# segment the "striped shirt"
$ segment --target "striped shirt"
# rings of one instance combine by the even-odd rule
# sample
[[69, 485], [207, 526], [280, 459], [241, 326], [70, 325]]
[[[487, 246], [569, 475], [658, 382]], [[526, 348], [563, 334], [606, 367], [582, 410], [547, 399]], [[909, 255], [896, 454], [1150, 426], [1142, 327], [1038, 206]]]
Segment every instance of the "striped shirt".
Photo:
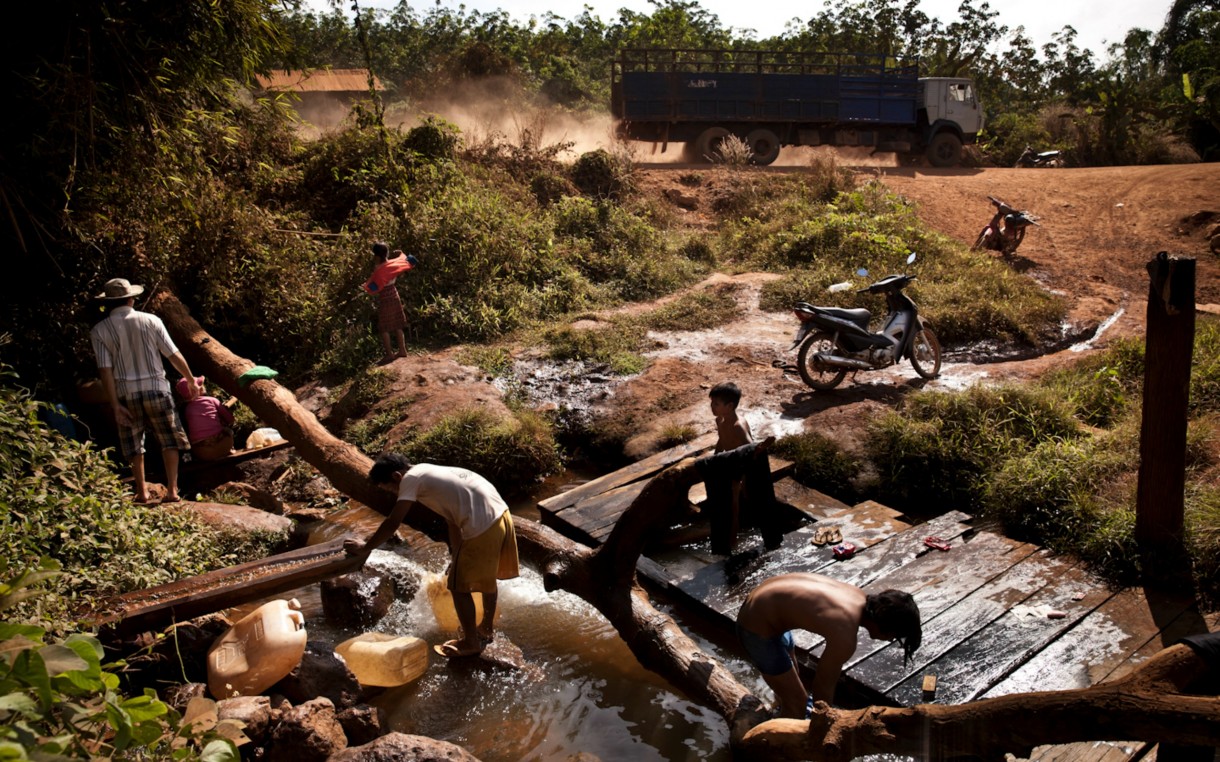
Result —
[[113, 310], [109, 316], [97, 324], [91, 331], [91, 341], [99, 368], [112, 368], [118, 396], [123, 399], [138, 391], [163, 391], [170, 394], [170, 385], [166, 378], [162, 357], [170, 357], [178, 352], [161, 319], [149, 313], [138, 311], [130, 306], [125, 305]]

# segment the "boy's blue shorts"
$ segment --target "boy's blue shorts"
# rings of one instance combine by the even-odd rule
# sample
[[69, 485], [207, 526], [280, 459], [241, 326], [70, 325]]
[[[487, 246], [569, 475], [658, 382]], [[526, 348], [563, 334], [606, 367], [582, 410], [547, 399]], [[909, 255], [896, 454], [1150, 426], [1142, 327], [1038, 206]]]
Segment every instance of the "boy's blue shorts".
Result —
[[794, 666], [791, 654], [794, 647], [792, 631], [785, 632], [781, 635], [769, 638], [763, 637], [737, 624], [736, 632], [750, 660], [763, 675], [773, 676], [788, 672]]

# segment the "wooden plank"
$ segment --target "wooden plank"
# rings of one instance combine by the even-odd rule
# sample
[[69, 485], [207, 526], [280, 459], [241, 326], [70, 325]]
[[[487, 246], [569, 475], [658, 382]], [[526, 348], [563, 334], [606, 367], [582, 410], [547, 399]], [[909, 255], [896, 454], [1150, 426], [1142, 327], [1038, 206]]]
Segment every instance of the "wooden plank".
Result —
[[[867, 578], [857, 578], [853, 583], [875, 590], [897, 589], [909, 592], [916, 598], [924, 624], [1034, 552], [1034, 546], [1008, 539], [994, 533], [970, 530], [964, 534], [953, 535], [951, 531], [941, 531], [937, 520], [910, 528], [910, 538], [904, 538], [904, 548], [913, 538], [924, 551], [894, 569], [892, 560], [885, 573]], [[873, 640], [861, 631], [857, 643], [857, 650], [849, 666], [888, 644]], [[807, 633], [797, 633], [798, 644], [812, 651], [815, 656], [820, 656], [822, 649], [822, 637]], [[934, 533], [952, 544], [951, 551], [943, 552], [922, 546], [923, 538]], [[894, 553], [899, 559], [903, 558], [902, 551], [896, 548]], [[826, 570], [828, 575], [840, 578], [836, 571]]]
[[[1047, 571], [1048, 585], [1022, 603], [1028, 609], [1023, 613], [1012, 609], [975, 633], [890, 691], [887, 696], [902, 705], [912, 705], [922, 701], [922, 675], [933, 674], [937, 680], [936, 704], [956, 704], [971, 701], [986, 691], [1112, 596], [1113, 592], [1093, 579], [1082, 569], [1064, 560], [1053, 560]], [[1054, 612], [1063, 616], [1048, 616], [1046, 612]]]
[[777, 481], [775, 487], [777, 500], [787, 504], [816, 520], [826, 518], [842, 511], [850, 510], [850, 506], [817, 490], [804, 486], [791, 477], [787, 477]]
[[[795, 468], [795, 463], [768, 455], [768, 465], [773, 481], [783, 479]], [[693, 505], [700, 506], [707, 501], [706, 484], [701, 482], [696, 484], [690, 489], [688, 497]]]
[[564, 533], [564, 526], [571, 527], [593, 544], [598, 544], [612, 529], [622, 515], [638, 497], [649, 481], [641, 481], [622, 486], [583, 501], [579, 504], [566, 510], [550, 520], [560, 522], [555, 528]]
[[613, 472], [589, 481], [569, 491], [551, 497], [539, 502], [538, 506], [543, 515], [547, 513], [556, 513], [587, 498], [653, 475], [683, 458], [694, 455], [714, 446], [718, 436], [714, 432], [702, 436], [681, 445], [663, 451]]
[[[550, 525], [555, 522], [554, 528], [563, 533], [563, 525], [567, 524], [578, 530], [580, 536], [574, 539], [588, 538], [595, 544], [600, 544], [612, 531], [623, 512], [627, 510], [650, 480], [640, 480], [583, 500], [575, 505], [549, 516], [544, 515], [544, 524]], [[772, 457], [769, 462], [773, 477], [793, 468], [790, 462]], [[705, 498], [704, 485], [700, 482], [692, 487], [689, 493], [692, 501], [697, 494]]]
[[[829, 546], [811, 546], [812, 528], [807, 526], [788, 533], [778, 549], [764, 553], [743, 565], [720, 557], [700, 556], [701, 549], [686, 549], [654, 555], [673, 579], [673, 590], [707, 613], [733, 619], [746, 595], [765, 579], [778, 574], [800, 571], [827, 573], [826, 568], [838, 564], [868, 565], [869, 548], [910, 527], [890, 517], [890, 511], [882, 506], [870, 506], [863, 510], [853, 509], [835, 519], [845, 537], [851, 537], [861, 549], [855, 557], [846, 562], [835, 561]], [[937, 525], [946, 531], [955, 526], [965, 528], [957, 519], [967, 518], [965, 514], [953, 513], [939, 519]], [[744, 536], [741, 546], [744, 559], [761, 544], [756, 536]]]
[[1097, 683], [1129, 658], [1162, 630], [1157, 621], [1170, 621], [1188, 608], [1193, 602], [1184, 596], [1180, 600], [1157, 598], [1149, 601], [1140, 589], [1128, 589], [1116, 594], [1081, 620], [1070, 630], [1041, 650], [1003, 680], [982, 694], [983, 698], [1028, 692], [1085, 688]]
[[284, 592], [356, 570], [363, 565], [364, 557], [348, 555], [343, 549], [344, 538], [334, 540], [143, 590], [136, 591], [98, 602], [93, 612], [82, 613], [82, 618], [97, 626], [111, 627], [120, 632], [136, 632], [152, 630], [226, 608]]
[[1091, 741], [1076, 743], [1036, 747], [1029, 758], [1031, 762], [1127, 762], [1134, 760], [1146, 759], [1147, 746], [1144, 742], [1121, 741]]
[[[906, 679], [927, 672], [929, 664], [1045, 586], [1053, 574], [1061, 569], [1063, 563], [1052, 559], [1047, 551], [1035, 551], [1034, 547], [986, 533], [979, 533], [979, 541], [989, 535], [1010, 544], [1011, 551], [996, 559], [1009, 567], [998, 574], [994, 564], [971, 564], [968, 560], [952, 569], [953, 578], [915, 590], [909, 590], [919, 603], [923, 620], [923, 643], [909, 665], [904, 663], [902, 648], [896, 643], [868, 639], [869, 651], [862, 654], [860, 647], [845, 667], [852, 679], [876, 691], [887, 694]], [[925, 604], [943, 609], [936, 614], [922, 612]], [[959, 597], [959, 591], [972, 584], [976, 586], [967, 596]], [[958, 588], [946, 595], [945, 588]], [[981, 585], [976, 583], [989, 576]], [[868, 634], [861, 632], [862, 641]], [[940, 555], [949, 557], [952, 551]]]
[[[1118, 665], [1108, 674], [1101, 678], [1102, 682], [1112, 680], [1125, 675], [1165, 648], [1178, 642], [1181, 638], [1192, 635], [1205, 634], [1211, 631], [1205, 618], [1194, 605], [1188, 605], [1178, 616], [1167, 622], [1161, 622], [1162, 626], [1161, 630], [1142, 646], [1129, 658]], [[1147, 596], [1156, 595], [1146, 591]]]

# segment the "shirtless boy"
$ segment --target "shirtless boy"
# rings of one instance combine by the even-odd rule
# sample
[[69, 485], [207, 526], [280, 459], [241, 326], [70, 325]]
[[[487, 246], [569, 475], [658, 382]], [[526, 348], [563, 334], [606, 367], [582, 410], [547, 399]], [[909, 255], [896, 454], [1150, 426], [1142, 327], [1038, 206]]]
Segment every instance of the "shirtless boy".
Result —
[[807, 714], [808, 695], [797, 670], [792, 630], [801, 629], [821, 635], [825, 640], [825, 649], [818, 663], [812, 686], [812, 700], [831, 703], [842, 668], [856, 651], [858, 629], [864, 628], [873, 639], [900, 641], [908, 661], [921, 644], [922, 632], [918, 607], [910, 594], [895, 590], [867, 594], [858, 587], [820, 575], [808, 573], [792, 573], [769, 578], [756, 587], [747, 597], [737, 616], [737, 634], [751, 661], [778, 697], [784, 717], [803, 719]]

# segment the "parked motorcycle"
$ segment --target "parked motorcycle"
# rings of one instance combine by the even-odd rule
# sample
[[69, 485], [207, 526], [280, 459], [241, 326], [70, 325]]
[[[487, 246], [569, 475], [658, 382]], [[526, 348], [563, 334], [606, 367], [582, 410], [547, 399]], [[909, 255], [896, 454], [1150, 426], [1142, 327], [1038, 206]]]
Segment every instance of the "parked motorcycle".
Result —
[[[941, 348], [936, 335], [919, 314], [917, 305], [901, 291], [917, 278], [913, 275], [890, 275], [856, 293], [884, 294], [888, 312], [882, 329], [877, 332], [869, 331], [870, 310], [815, 306], [805, 302], [796, 303], [793, 310], [800, 324], [789, 352], [799, 347], [798, 364], [794, 367], [779, 360], [773, 362], [774, 366], [787, 371], [796, 370], [808, 386], [819, 391], [831, 390], [840, 384], [848, 372], [878, 370], [895, 364], [902, 359], [909, 359], [916, 372], [923, 378], [930, 379], [938, 376], [941, 363]], [[849, 283], [832, 286], [832, 291], [851, 287]], [[912, 253], [907, 262], [908, 266], [916, 260]], [[866, 276], [868, 270], [861, 270], [856, 274]]]
[[993, 197], [987, 196], [996, 211], [989, 223], [982, 229], [971, 248], [972, 251], [986, 249], [1000, 252], [1006, 256], [1012, 255], [1023, 240], [1027, 229], [1030, 225], [1039, 226], [1037, 217], [1026, 211], [1021, 211]]
[[1063, 167], [1063, 162], [1062, 152], [1057, 150], [1041, 152], [1035, 152], [1031, 146], [1027, 145], [1015, 164], [1014, 168], [1033, 167]]

